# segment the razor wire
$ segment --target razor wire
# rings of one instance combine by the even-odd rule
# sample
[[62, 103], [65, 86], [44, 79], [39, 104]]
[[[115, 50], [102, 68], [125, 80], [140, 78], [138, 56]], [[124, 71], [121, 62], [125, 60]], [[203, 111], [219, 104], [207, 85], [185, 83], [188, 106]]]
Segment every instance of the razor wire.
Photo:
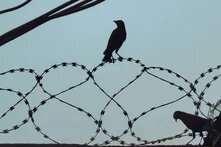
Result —
[[[45, 104], [52, 100], [55, 100], [66, 105], [79, 112], [87, 117], [97, 126], [94, 131], [94, 135], [86, 141], [85, 140], [85, 145], [108, 145], [117, 142], [122, 145], [140, 145], [157, 144], [171, 140], [188, 136], [192, 136], [192, 133], [187, 133], [189, 129], [186, 129], [182, 132], [173, 136], [169, 136], [155, 140], [150, 140], [137, 135], [133, 128], [134, 125], [139, 119], [153, 111], [172, 104], [177, 102], [185, 98], [191, 99], [195, 108], [195, 115], [199, 115], [199, 113], [206, 117], [201, 110], [201, 104], [204, 103], [209, 107], [213, 107], [216, 109], [212, 103], [204, 99], [204, 96], [208, 89], [220, 78], [221, 74], [216, 75], [207, 83], [202, 91], [198, 91], [196, 87], [206, 76], [212, 73], [221, 69], [221, 65], [211, 68], [204, 72], [193, 82], [191, 82], [184, 77], [177, 73], [169, 69], [161, 67], [147, 66], [140, 61], [131, 57], [125, 58], [120, 57], [113, 62], [113, 64], [124, 62], [130, 63], [135, 65], [141, 68], [140, 72], [135, 77], [119, 90], [112, 95], [105, 91], [103, 87], [99, 85], [96, 79], [95, 73], [109, 63], [102, 62], [91, 70], [88, 69], [85, 65], [79, 64], [75, 62], [63, 62], [59, 64], [52, 65], [52, 66], [44, 70], [43, 73], [39, 74], [33, 69], [20, 68], [16, 69], [12, 69], [5, 72], [0, 73], [0, 77], [10, 74], [22, 73], [26, 73], [31, 75], [35, 81], [35, 83], [27, 93], [23, 93], [9, 88], [0, 87], [0, 93], [4, 91], [15, 95], [20, 98], [16, 103], [9, 107], [6, 111], [2, 113], [0, 117], [0, 121], [5, 117], [11, 112], [15, 110], [20, 103], [24, 103], [27, 107], [27, 116], [19, 123], [11, 127], [0, 130], [0, 134], [6, 134], [19, 129], [24, 125], [30, 122], [34, 125], [35, 130], [43, 137], [49, 140], [54, 143], [60, 143], [54, 139], [46, 133], [44, 131], [35, 121], [35, 114], [40, 108], [45, 106]], [[173, 100], [152, 107], [144, 111], [140, 114], [134, 118], [129, 117], [128, 113], [125, 109], [116, 99], [117, 96], [130, 86], [142, 76], [150, 76], [175, 88], [183, 94], [183, 95]], [[98, 119], [89, 112], [78, 106], [61, 99], [60, 96], [62, 94], [75, 89], [78, 87], [88, 83], [90, 81], [92, 81], [94, 86], [110, 100], [108, 101], [100, 112]], [[56, 93], [52, 93], [47, 90], [44, 86], [43, 80], [46, 75], [52, 71], [61, 68], [67, 68], [65, 67], [77, 68], [81, 70], [86, 74], [86, 78], [81, 82]], [[112, 135], [103, 125], [103, 117], [105, 116], [106, 110], [111, 103], [113, 103], [118, 106], [127, 120], [127, 128], [120, 134], [116, 136]], [[38, 86], [48, 97], [43, 100], [38, 104], [32, 107], [31, 106], [29, 100], [28, 101], [30, 95]], [[153, 73], [152, 71], [159, 72], [170, 75], [182, 81], [188, 85], [188, 88], [184, 88], [184, 87], [176, 83], [170, 81], [164, 78]], [[100, 143], [94, 143], [99, 133], [102, 133], [110, 139], [104, 141]], [[129, 134], [139, 142], [139, 144], [131, 142], [127, 142], [121, 138], [127, 134]]]

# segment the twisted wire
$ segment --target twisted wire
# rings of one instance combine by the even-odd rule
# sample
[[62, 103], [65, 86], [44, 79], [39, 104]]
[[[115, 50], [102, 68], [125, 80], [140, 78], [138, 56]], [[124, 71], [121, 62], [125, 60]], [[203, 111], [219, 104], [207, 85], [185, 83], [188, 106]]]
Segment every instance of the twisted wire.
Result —
[[[105, 91], [103, 87], [97, 82], [95, 74], [98, 70], [100, 70], [105, 66], [112, 63], [101, 63], [96, 66], [90, 70], [84, 65], [73, 62], [63, 62], [59, 64], [52, 65], [52, 66], [44, 70], [43, 73], [39, 74], [33, 69], [20, 68], [16, 69], [12, 69], [5, 72], [0, 73], [0, 77], [10, 74], [12, 75], [18, 73], [27, 73], [32, 75], [35, 82], [27, 93], [22, 93], [21, 91], [17, 91], [10, 88], [0, 87], [0, 94], [2, 91], [11, 93], [18, 96], [19, 100], [9, 107], [9, 109], [2, 113], [0, 117], [0, 121], [17, 108], [18, 105], [23, 102], [27, 107], [27, 116], [23, 120], [23, 121], [9, 128], [6, 128], [0, 131], [0, 134], [6, 134], [19, 129], [30, 121], [33, 125], [35, 130], [46, 139], [47, 139], [54, 143], [60, 143], [56, 140], [51, 136], [50, 136], [39, 126], [35, 120], [35, 115], [41, 107], [46, 107], [45, 104], [52, 100], [62, 103], [71, 108], [79, 112], [87, 117], [97, 126], [95, 130], [94, 135], [89, 138], [85, 143], [87, 145], [91, 144], [98, 145], [108, 145], [112, 143], [117, 142], [122, 145], [140, 145], [155, 144], [162, 143], [167, 141], [192, 135], [192, 133], [187, 133], [189, 129], [185, 129], [183, 132], [167, 137], [160, 138], [156, 140], [150, 140], [137, 135], [133, 128], [134, 124], [140, 119], [145, 116], [146, 116], [151, 112], [164, 107], [168, 106], [177, 102], [185, 98], [191, 99], [195, 108], [195, 115], [199, 115], [200, 112], [204, 117], [208, 117], [201, 112], [201, 102], [205, 103], [209, 107], [213, 107], [212, 103], [205, 100], [205, 93], [211, 86], [214, 83], [220, 78], [221, 74], [218, 74], [211, 79], [205, 86], [202, 91], [197, 92], [197, 85], [208, 75], [216, 71], [220, 70], [221, 65], [209, 69], [201, 74], [194, 82], [190, 82], [187, 78], [169, 69], [161, 67], [147, 66], [140, 61], [135, 59], [131, 57], [125, 58], [119, 57], [121, 58], [115, 59], [114, 64], [120, 64], [124, 62], [135, 65], [141, 68], [138, 74], [134, 76], [134, 78], [128, 82], [119, 90], [112, 95]], [[182, 96], [167, 102], [152, 107], [145, 110], [136, 117], [132, 118], [125, 108], [116, 100], [119, 94], [124, 91], [133, 84], [139, 79], [145, 76], [150, 76], [175, 88], [182, 93]], [[77, 90], [77, 88], [83, 86], [92, 80], [94, 86], [109, 99], [108, 101], [101, 110], [98, 119], [93, 114], [78, 106], [74, 104], [68, 102], [60, 98], [63, 94], [69, 91]], [[86, 78], [80, 82], [56, 93], [52, 93], [47, 90], [44, 85], [44, 78], [47, 74], [52, 72], [52, 71], [56, 72], [57, 69], [66, 67], [77, 68], [84, 72]], [[125, 128], [123, 132], [117, 135], [112, 135], [108, 129], [104, 127], [103, 122], [103, 117], [105, 116], [108, 106], [112, 103], [121, 109], [123, 115], [127, 120], [127, 128]], [[47, 95], [40, 103], [31, 107], [29, 100], [29, 96], [39, 86], [43, 93]], [[152, 71], [159, 72], [170, 75], [188, 85], [188, 88], [185, 88], [181, 85], [166, 79], [153, 73]], [[127, 134], [129, 134], [139, 142], [138, 144], [131, 142], [127, 142], [121, 138]], [[109, 139], [99, 143], [94, 143], [99, 133], [106, 135]], [[194, 97], [197, 97], [196, 101]]]

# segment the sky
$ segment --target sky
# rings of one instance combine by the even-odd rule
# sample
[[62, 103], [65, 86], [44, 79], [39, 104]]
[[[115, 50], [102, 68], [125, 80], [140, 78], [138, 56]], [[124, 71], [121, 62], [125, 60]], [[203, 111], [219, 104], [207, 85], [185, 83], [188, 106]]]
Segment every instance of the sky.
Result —
[[[206, 0], [185, 0], [180, 1], [174, 0], [141, 0], [137, 1], [127, 0], [108, 0], [94, 7], [65, 17], [50, 21], [12, 41], [0, 47], [0, 73], [13, 69], [22, 68], [34, 69], [39, 75], [55, 64], [75, 62], [91, 70], [102, 62], [103, 54], [112, 31], [116, 26], [113, 20], [124, 20], [127, 32], [127, 38], [118, 53], [125, 58], [131, 57], [142, 62], [147, 67], [161, 67], [172, 70], [192, 82], [199, 77], [201, 73], [205, 72], [210, 68], [214, 68], [220, 64], [221, 46], [220, 40], [221, 36], [221, 22], [220, 17], [221, 11], [220, 7], [221, 1], [217, 0], [212, 1]], [[44, 133], [60, 143], [85, 143], [94, 135], [97, 128], [92, 119], [69, 106], [52, 98], [33, 115], [36, 125], [41, 128]], [[175, 87], [144, 72], [141, 77], [114, 98], [127, 112], [131, 120], [151, 108], [176, 99], [186, 94]], [[180, 133], [186, 128], [181, 121], [175, 122], [172, 116], [174, 111], [179, 110], [194, 114], [195, 110], [192, 99], [186, 97], [176, 103], [150, 112], [139, 119], [132, 127], [137, 136], [149, 141], [175, 135]], [[113, 95], [137, 76], [143, 68], [138, 64], [125, 61], [112, 64], [106, 64], [94, 73], [95, 80], [109, 95]], [[101, 111], [110, 99], [95, 85], [91, 79], [84, 84], [59, 96], [60, 99], [79, 107], [90, 113], [99, 121]], [[46, 1], [42, 0], [33, 0], [30, 4], [16, 11], [0, 15], [0, 35], [31, 20], [65, 2], [65, 0]], [[65, 89], [84, 81], [87, 75], [81, 68], [68, 66], [55, 69], [46, 74], [42, 81], [44, 88], [53, 95]], [[0, 134], [1, 142], [6, 143], [53, 143], [35, 130], [33, 125], [30, 121], [19, 129], [6, 134]], [[105, 110], [102, 126], [113, 136], [119, 136], [128, 126], [128, 119], [123, 115], [122, 110], [112, 101]], [[26, 94], [37, 83], [33, 74], [17, 72], [0, 76], [0, 88], [9, 88]], [[0, 120], [0, 130], [12, 127], [28, 117], [28, 108], [23, 102], [5, 117]], [[0, 91], [1, 103], [0, 111], [1, 115], [20, 99], [13, 92]], [[189, 85], [179, 78], [167, 72], [152, 68], [149, 72], [174, 83], [189, 91]], [[27, 98], [32, 108], [39, 105], [41, 101], [50, 97], [42, 91], [41, 87], [37, 86]], [[211, 87], [205, 91], [204, 99], [214, 104], [220, 97], [218, 80], [213, 82]], [[211, 81], [213, 77], [220, 74], [219, 70], [216, 70], [202, 78], [196, 88], [198, 93], [202, 92], [207, 83]], [[165, 142], [161, 144], [186, 144], [192, 137], [185, 137]], [[21, 0], [0, 2], [0, 10], [13, 6], [22, 2]], [[93, 143], [101, 143], [110, 138], [100, 132]], [[129, 133], [121, 138], [128, 143], [139, 143]], [[206, 115], [209, 109], [205, 104], [201, 105], [202, 110]], [[198, 98], [193, 93], [195, 101]], [[198, 143], [198, 138], [192, 143]]]

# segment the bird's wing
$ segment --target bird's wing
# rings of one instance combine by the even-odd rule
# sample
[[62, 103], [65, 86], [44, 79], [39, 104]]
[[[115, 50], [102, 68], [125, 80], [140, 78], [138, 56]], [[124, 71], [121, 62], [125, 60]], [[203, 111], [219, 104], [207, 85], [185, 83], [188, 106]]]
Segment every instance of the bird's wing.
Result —
[[119, 49], [123, 43], [125, 39], [124, 39], [122, 35], [123, 35], [121, 31], [120, 32], [119, 28], [118, 28], [114, 30], [111, 35], [108, 42], [107, 49], [111, 49], [109, 50], [114, 51], [115, 49]]
[[183, 112], [179, 112], [179, 120], [180, 118], [182, 122], [190, 129], [194, 132], [200, 132], [205, 131], [205, 127], [207, 124], [207, 119], [203, 118], [202, 117], [187, 113]]
[[207, 122], [208, 120], [199, 116], [194, 115], [190, 115], [190, 119], [191, 121], [190, 122], [193, 130], [198, 131], [204, 131], [207, 124]]

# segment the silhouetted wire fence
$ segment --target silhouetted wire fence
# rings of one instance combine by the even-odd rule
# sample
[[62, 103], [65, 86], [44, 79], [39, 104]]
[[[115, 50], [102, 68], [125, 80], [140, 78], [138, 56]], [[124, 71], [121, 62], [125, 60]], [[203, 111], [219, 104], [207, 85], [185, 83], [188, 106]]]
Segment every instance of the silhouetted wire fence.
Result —
[[[139, 60], [131, 58], [119, 58], [114, 62], [123, 62], [134, 63], [142, 68], [139, 74], [136, 75], [133, 80], [130, 81], [116, 93], [112, 95], [108, 94], [96, 81], [94, 74], [98, 70], [103, 67], [108, 63], [101, 63], [97, 66], [90, 70], [85, 66], [74, 62], [69, 63], [65, 62], [58, 64], [56, 64], [45, 70], [42, 74], [38, 74], [34, 69], [18, 68], [20, 69], [12, 69], [8, 71], [0, 73], [0, 77], [9, 74], [24, 73], [28, 73], [33, 75], [36, 81], [36, 82], [29, 92], [25, 93], [11, 89], [5, 88], [0, 88], [0, 91], [4, 91], [9, 92], [15, 94], [21, 98], [6, 111], [0, 116], [0, 120], [7, 116], [10, 112], [16, 109], [17, 105], [24, 102], [28, 109], [28, 117], [18, 124], [15, 125], [10, 128], [6, 128], [0, 131], [1, 134], [6, 134], [12, 131], [17, 130], [22, 126], [26, 124], [31, 121], [34, 126], [35, 130], [41, 134], [45, 138], [55, 143], [60, 143], [48, 135], [36, 124], [35, 119], [35, 113], [48, 102], [53, 99], [55, 99], [64, 104], [69, 106], [85, 115], [95, 123], [97, 127], [95, 130], [94, 135], [85, 142], [86, 145], [92, 144], [96, 139], [99, 133], [102, 133], [109, 137], [109, 140], [106, 140], [99, 144], [93, 144], [95, 145], [107, 145], [116, 142], [120, 143], [122, 145], [140, 145], [155, 144], [164, 142], [187, 136], [191, 136], [191, 133], [187, 133], [189, 129], [186, 129], [182, 132], [178, 134], [171, 136], [150, 141], [137, 135], [133, 130], [133, 126], [137, 120], [146, 115], [150, 112], [177, 102], [185, 98], [191, 98], [196, 109], [195, 111], [195, 115], [199, 115], [199, 112], [206, 117], [206, 115], [202, 113], [201, 108], [201, 103], [205, 103], [209, 107], [213, 107], [212, 103], [203, 99], [206, 92], [214, 82], [218, 80], [221, 74], [214, 76], [211, 81], [207, 83], [204, 89], [200, 92], [197, 91], [196, 86], [202, 79], [214, 71], [221, 69], [221, 64], [213, 68], [209, 68], [207, 71], [202, 73], [193, 83], [188, 80], [179, 74], [169, 69], [161, 67], [148, 67]], [[135, 118], [130, 118], [127, 111], [122, 107], [122, 105], [115, 100], [115, 97], [127, 88], [144, 74], [151, 76], [176, 88], [184, 94], [184, 95], [172, 101], [167, 102], [151, 108], [143, 112]], [[91, 80], [92, 80], [94, 84], [100, 91], [106, 95], [109, 99], [105, 106], [100, 112], [100, 117], [96, 118], [89, 112], [73, 104], [59, 98], [59, 95], [72, 90], [86, 83]], [[64, 90], [59, 92], [56, 94], [52, 94], [45, 89], [43, 82], [44, 76], [51, 72], [53, 70], [60, 68], [65, 68], [68, 67], [78, 68], [82, 70], [87, 74], [87, 78], [83, 81]], [[103, 116], [105, 115], [107, 107], [111, 104], [109, 103], [115, 103], [122, 111], [123, 115], [127, 118], [128, 122], [128, 126], [119, 136], [114, 136], [107, 131], [103, 126]], [[40, 87], [44, 93], [48, 95], [48, 98], [41, 101], [37, 106], [31, 107], [30, 103], [28, 99], [29, 95], [37, 88], [35, 87]], [[159, 72], [165, 72], [175, 77], [180, 79], [189, 85], [189, 89], [185, 89], [185, 88], [152, 73], [153, 70]], [[129, 134], [137, 140], [140, 143], [138, 144], [127, 142], [121, 139], [125, 134]], [[193, 95], [197, 96], [197, 100], [193, 99]]]

